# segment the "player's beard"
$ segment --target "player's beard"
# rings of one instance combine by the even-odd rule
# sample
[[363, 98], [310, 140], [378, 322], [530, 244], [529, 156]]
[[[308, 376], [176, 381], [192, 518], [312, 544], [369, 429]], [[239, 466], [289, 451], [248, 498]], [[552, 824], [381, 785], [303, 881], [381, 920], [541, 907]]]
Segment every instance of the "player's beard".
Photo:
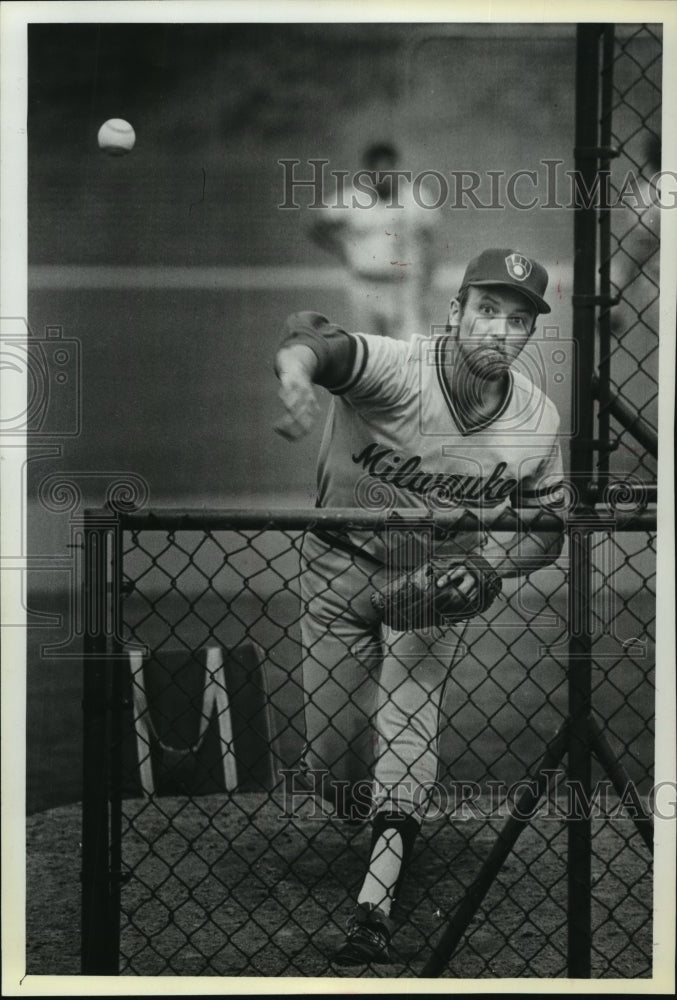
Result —
[[510, 365], [510, 360], [507, 354], [498, 348], [486, 346], [481, 346], [464, 353], [463, 364], [471, 375], [484, 381], [493, 382], [504, 380]]
[[458, 408], [466, 422], [471, 425], [476, 421], [479, 415], [486, 414], [487, 408], [495, 410], [505, 396], [509, 382], [509, 357], [502, 352], [484, 346], [471, 352], [462, 352], [454, 369], [452, 382]]

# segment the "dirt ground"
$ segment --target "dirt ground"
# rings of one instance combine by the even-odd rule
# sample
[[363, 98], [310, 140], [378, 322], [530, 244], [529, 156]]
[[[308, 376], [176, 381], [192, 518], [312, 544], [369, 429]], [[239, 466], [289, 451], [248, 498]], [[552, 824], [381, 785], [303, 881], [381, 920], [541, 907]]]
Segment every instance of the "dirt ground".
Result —
[[[123, 867], [133, 874], [122, 890], [120, 974], [163, 976], [358, 976], [395, 978], [419, 976], [447, 917], [458, 904], [504, 824], [502, 818], [442, 819], [425, 825], [398, 910], [392, 964], [335, 971], [329, 956], [340, 940], [361, 876], [369, 845], [369, 830], [310, 816], [308, 806], [296, 818], [283, 817], [280, 803], [269, 795], [237, 793], [231, 797], [133, 799], [125, 801], [123, 821]], [[448, 978], [561, 977], [566, 975], [567, 833], [563, 822], [542, 817], [525, 829], [444, 973]], [[633, 978], [651, 976], [652, 892], [649, 854], [629, 819], [593, 821], [593, 977]], [[64, 806], [29, 817], [27, 852], [27, 973], [65, 975], [79, 973], [80, 895], [80, 807]]]

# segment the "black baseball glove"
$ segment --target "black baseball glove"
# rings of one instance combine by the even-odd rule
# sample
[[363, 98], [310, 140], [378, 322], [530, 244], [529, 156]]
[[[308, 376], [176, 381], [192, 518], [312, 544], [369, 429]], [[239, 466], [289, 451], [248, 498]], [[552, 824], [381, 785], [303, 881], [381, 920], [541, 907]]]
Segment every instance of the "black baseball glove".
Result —
[[[503, 581], [485, 558], [477, 554], [462, 554], [457, 556], [437, 557], [395, 578], [380, 591], [371, 594], [372, 605], [381, 613], [383, 623], [395, 631], [403, 632], [435, 626], [443, 626], [465, 621], [488, 609], [501, 591]], [[437, 587], [437, 581], [458, 567], [462, 567], [474, 576], [475, 584], [469, 595], [464, 594], [453, 582], [448, 581]]]

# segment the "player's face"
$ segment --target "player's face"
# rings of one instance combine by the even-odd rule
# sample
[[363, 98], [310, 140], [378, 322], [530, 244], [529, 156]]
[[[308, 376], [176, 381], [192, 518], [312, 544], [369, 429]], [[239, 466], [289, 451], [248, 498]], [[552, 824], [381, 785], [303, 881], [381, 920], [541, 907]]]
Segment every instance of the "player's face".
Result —
[[452, 300], [449, 317], [449, 326], [456, 330], [456, 341], [460, 357], [468, 366], [473, 373], [488, 379], [500, 378], [522, 351], [533, 331], [537, 312], [526, 297], [501, 286], [471, 286], [463, 309], [456, 299]]

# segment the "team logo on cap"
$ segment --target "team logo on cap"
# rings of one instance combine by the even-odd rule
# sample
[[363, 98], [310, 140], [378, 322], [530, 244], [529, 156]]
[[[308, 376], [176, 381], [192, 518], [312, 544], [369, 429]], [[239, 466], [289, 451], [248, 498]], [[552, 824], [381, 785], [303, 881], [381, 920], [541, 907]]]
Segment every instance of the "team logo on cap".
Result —
[[513, 253], [505, 258], [505, 262], [508, 273], [513, 278], [519, 281], [523, 281], [527, 279], [531, 273], [532, 267], [531, 261], [522, 255], [517, 253]]

